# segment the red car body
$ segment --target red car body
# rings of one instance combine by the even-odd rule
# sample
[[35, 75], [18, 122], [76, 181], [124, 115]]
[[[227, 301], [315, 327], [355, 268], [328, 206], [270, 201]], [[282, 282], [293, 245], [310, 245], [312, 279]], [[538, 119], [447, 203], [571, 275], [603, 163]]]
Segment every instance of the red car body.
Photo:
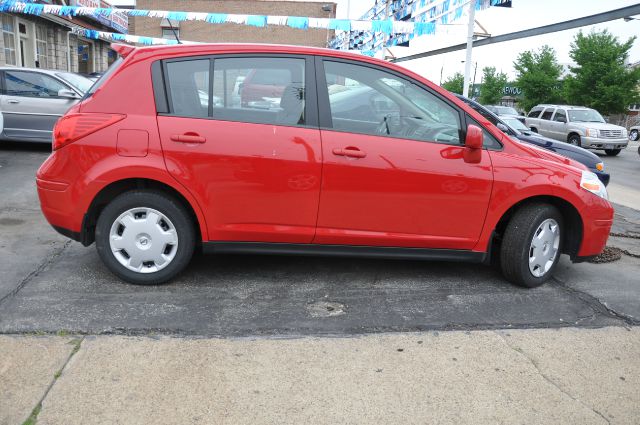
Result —
[[[88, 245], [93, 241], [93, 231], [100, 208], [119, 192], [132, 187], [152, 186], [170, 192], [183, 202], [195, 218], [202, 242], [284, 243], [297, 245], [418, 248], [460, 251], [470, 254], [469, 259], [487, 260], [493, 238], [516, 207], [535, 198], [557, 205], [567, 219], [568, 232], [563, 250], [576, 261], [602, 253], [612, 224], [613, 210], [609, 202], [579, 187], [582, 165], [564, 157], [511, 140], [478, 113], [441, 88], [403, 67], [371, 58], [333, 50], [283, 46], [201, 44], [137, 48], [117, 47], [126, 58], [96, 91], [66, 114], [118, 114], [118, 120], [54, 151], [37, 172], [37, 187], [44, 216], [58, 231]], [[502, 149], [470, 151], [465, 147], [405, 139], [399, 149], [396, 138], [346, 133], [318, 127], [308, 128], [166, 116], [157, 113], [152, 82], [152, 64], [160, 59], [205, 55], [236, 55], [261, 53], [335, 58], [383, 67], [425, 86], [474, 119], [502, 145]], [[182, 135], [194, 143], [176, 143], [176, 135]], [[353, 151], [367, 152], [366, 157], [353, 157]]]

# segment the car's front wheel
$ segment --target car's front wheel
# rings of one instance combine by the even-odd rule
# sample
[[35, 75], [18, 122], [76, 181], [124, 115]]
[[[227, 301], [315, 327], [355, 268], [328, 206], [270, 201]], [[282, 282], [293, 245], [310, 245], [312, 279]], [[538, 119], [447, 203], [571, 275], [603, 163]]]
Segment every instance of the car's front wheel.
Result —
[[629, 132], [629, 138], [631, 141], [635, 141], [638, 140], [639, 136], [639, 131], [634, 129]]
[[504, 233], [500, 253], [500, 262], [503, 274], [511, 282], [521, 286], [532, 288], [540, 285], [550, 278], [561, 254], [563, 225], [562, 215], [553, 205], [535, 203], [524, 206], [515, 212]]
[[123, 280], [134, 284], [149, 285], [165, 283], [174, 277], [186, 267], [192, 256], [195, 244], [195, 230], [189, 215], [182, 205], [174, 199], [160, 192], [137, 190], [121, 194], [111, 201], [101, 212], [96, 225], [96, 244], [99, 255], [110, 271]]
[[621, 151], [621, 149], [605, 149], [605, 153], [609, 156], [617, 156]]
[[579, 147], [581, 146], [581, 140], [579, 135], [573, 134], [568, 138], [568, 143]]

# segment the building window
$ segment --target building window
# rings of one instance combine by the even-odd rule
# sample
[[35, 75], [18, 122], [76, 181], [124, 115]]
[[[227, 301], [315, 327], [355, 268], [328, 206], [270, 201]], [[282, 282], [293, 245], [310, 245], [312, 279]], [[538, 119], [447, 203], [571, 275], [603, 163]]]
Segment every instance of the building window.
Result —
[[36, 67], [43, 68], [48, 68], [47, 57], [47, 28], [43, 26], [36, 26]]
[[5, 61], [7, 65], [17, 65], [15, 43], [15, 32], [14, 19], [12, 16], [2, 14], [2, 30], [3, 34], [4, 44]]
[[179, 38], [180, 34], [179, 33], [180, 30], [178, 28], [174, 28], [175, 34], [175, 35], [171, 28], [162, 28], [162, 38], [171, 39], [175, 39]]
[[[162, 34], [162, 38], [172, 39], [176, 39], [180, 36], [179, 32], [180, 26], [180, 22], [175, 20], [171, 20], [164, 18], [166, 19], [162, 19], [161, 24]], [[175, 36], [173, 31], [175, 29]], [[173, 26], [173, 30], [172, 29]]]

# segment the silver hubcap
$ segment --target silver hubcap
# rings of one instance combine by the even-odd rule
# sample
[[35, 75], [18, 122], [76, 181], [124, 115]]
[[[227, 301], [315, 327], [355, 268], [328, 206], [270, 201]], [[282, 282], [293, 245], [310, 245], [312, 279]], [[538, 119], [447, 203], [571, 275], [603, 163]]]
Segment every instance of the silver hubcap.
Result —
[[550, 270], [554, 262], [559, 249], [560, 237], [560, 229], [558, 223], [553, 219], [548, 219], [543, 221], [534, 233], [529, 250], [529, 267], [530, 271], [534, 277], [542, 277]]
[[131, 209], [120, 215], [114, 222], [111, 227], [109, 240], [111, 249], [118, 262], [128, 269], [140, 273], [151, 273], [161, 270], [170, 264], [177, 252], [178, 244], [178, 237], [175, 227], [165, 215], [156, 210], [149, 208], [140, 207]]
[[631, 131], [629, 134], [629, 139], [633, 141], [637, 140], [638, 138], [638, 131]]

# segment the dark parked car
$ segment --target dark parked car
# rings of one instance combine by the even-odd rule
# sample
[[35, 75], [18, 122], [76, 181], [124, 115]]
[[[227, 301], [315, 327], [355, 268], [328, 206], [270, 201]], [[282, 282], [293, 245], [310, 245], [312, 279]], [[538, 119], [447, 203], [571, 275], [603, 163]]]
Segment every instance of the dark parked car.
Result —
[[520, 120], [510, 116], [498, 116], [482, 105], [472, 100], [456, 94], [457, 97], [482, 115], [493, 124], [510, 136], [522, 141], [536, 145], [572, 159], [581, 163], [588, 167], [590, 171], [594, 172], [605, 185], [609, 185], [610, 175], [604, 171], [604, 164], [600, 157], [589, 151], [580, 147], [545, 137], [537, 133], [533, 132], [523, 124]]
[[502, 117], [512, 117], [517, 119], [524, 124], [525, 120], [525, 116], [518, 113], [516, 109], [512, 107], [499, 105], [482, 105], [491, 112], [498, 116]]

